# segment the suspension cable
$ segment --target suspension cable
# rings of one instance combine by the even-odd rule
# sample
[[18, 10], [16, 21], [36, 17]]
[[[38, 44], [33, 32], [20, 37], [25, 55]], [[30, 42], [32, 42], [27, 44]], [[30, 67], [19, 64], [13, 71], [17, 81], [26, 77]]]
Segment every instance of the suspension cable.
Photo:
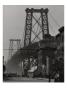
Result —
[[53, 20], [58, 27], [60, 27], [60, 26], [56, 20], [50, 12], [50, 15]]

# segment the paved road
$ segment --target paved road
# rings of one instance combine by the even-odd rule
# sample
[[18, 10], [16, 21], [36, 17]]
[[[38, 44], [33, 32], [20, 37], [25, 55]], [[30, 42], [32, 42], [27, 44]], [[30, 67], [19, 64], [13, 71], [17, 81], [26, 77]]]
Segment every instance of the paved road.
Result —
[[[6, 79], [6, 82], [49, 82], [49, 79], [45, 78], [31, 78], [19, 77], [10, 77], [10, 79], [9, 77], [7, 81]], [[52, 80], [51, 78], [51, 82], [54, 82], [53, 78]]]

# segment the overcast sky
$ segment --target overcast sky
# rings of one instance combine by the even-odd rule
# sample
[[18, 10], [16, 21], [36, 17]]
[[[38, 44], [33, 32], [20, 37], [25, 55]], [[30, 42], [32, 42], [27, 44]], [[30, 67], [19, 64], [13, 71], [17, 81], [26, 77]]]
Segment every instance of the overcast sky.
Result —
[[[51, 35], [56, 35], [58, 32], [58, 28], [59, 28], [64, 25], [64, 6], [62, 5], [36, 5], [38, 6], [33, 5], [29, 6], [30, 5], [4, 5], [3, 8], [3, 47], [4, 49], [8, 49], [9, 47], [9, 39], [13, 39], [11, 38], [16, 39], [22, 39], [22, 47], [23, 45], [23, 38], [24, 40], [23, 36], [25, 24], [25, 20], [26, 16], [25, 9], [28, 8], [33, 8], [37, 9], [38, 7], [38, 9], [42, 8], [46, 9], [44, 8], [48, 8], [49, 10], [48, 16], [49, 22], [50, 23], [49, 26], [49, 30]], [[5, 61], [6, 59], [7, 61], [8, 55], [8, 50], [6, 51], [4, 50]], [[54, 21], [50, 16], [51, 13], [52, 15], [56, 21], [55, 23]], [[57, 25], [56, 23], [57, 21]]]

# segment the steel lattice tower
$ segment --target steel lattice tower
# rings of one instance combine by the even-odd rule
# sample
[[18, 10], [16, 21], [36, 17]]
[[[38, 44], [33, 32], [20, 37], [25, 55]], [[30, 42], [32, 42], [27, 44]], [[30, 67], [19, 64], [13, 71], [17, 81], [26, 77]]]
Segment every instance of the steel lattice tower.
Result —
[[[25, 31], [24, 45], [25, 46], [29, 46], [27, 45], [31, 44], [31, 33], [33, 32], [35, 36], [34, 40], [36, 38], [41, 39], [38, 37], [41, 32], [42, 34], [42, 39], [45, 39], [45, 35], [48, 34], [49, 34], [48, 21], [48, 9], [46, 8], [47, 9], [40, 8], [42, 9], [36, 9], [30, 8], [32, 9], [27, 8], [26, 11], [26, 18]], [[36, 32], [35, 33], [33, 29], [36, 24], [38, 24], [38, 25], [41, 29], [41, 30], [37, 35]], [[39, 13], [40, 15], [40, 16], [37, 20], [33, 14], [35, 13]], [[32, 26], [33, 20], [32, 19], [33, 19], [37, 22], [33, 25]], [[41, 22], [41, 24], [39, 23]], [[40, 19], [40, 22], [39, 21]]]
[[[10, 39], [9, 50], [9, 59], [13, 56], [14, 52], [14, 50], [17, 51], [15, 50], [19, 50], [21, 47], [21, 40], [19, 39]], [[15, 49], [14, 48], [14, 44], [16, 43], [16, 49]]]

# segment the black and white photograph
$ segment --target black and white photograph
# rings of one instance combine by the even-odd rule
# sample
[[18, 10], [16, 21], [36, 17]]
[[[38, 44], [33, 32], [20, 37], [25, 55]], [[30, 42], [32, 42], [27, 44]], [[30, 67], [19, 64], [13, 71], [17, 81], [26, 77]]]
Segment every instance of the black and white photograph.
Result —
[[40, 82], [51, 83], [49, 82], [56, 83], [63, 83], [65, 82], [64, 68], [65, 64], [64, 66], [64, 5], [3, 5], [3, 57], [2, 63], [3, 62], [2, 66], [3, 68], [3, 82]]

